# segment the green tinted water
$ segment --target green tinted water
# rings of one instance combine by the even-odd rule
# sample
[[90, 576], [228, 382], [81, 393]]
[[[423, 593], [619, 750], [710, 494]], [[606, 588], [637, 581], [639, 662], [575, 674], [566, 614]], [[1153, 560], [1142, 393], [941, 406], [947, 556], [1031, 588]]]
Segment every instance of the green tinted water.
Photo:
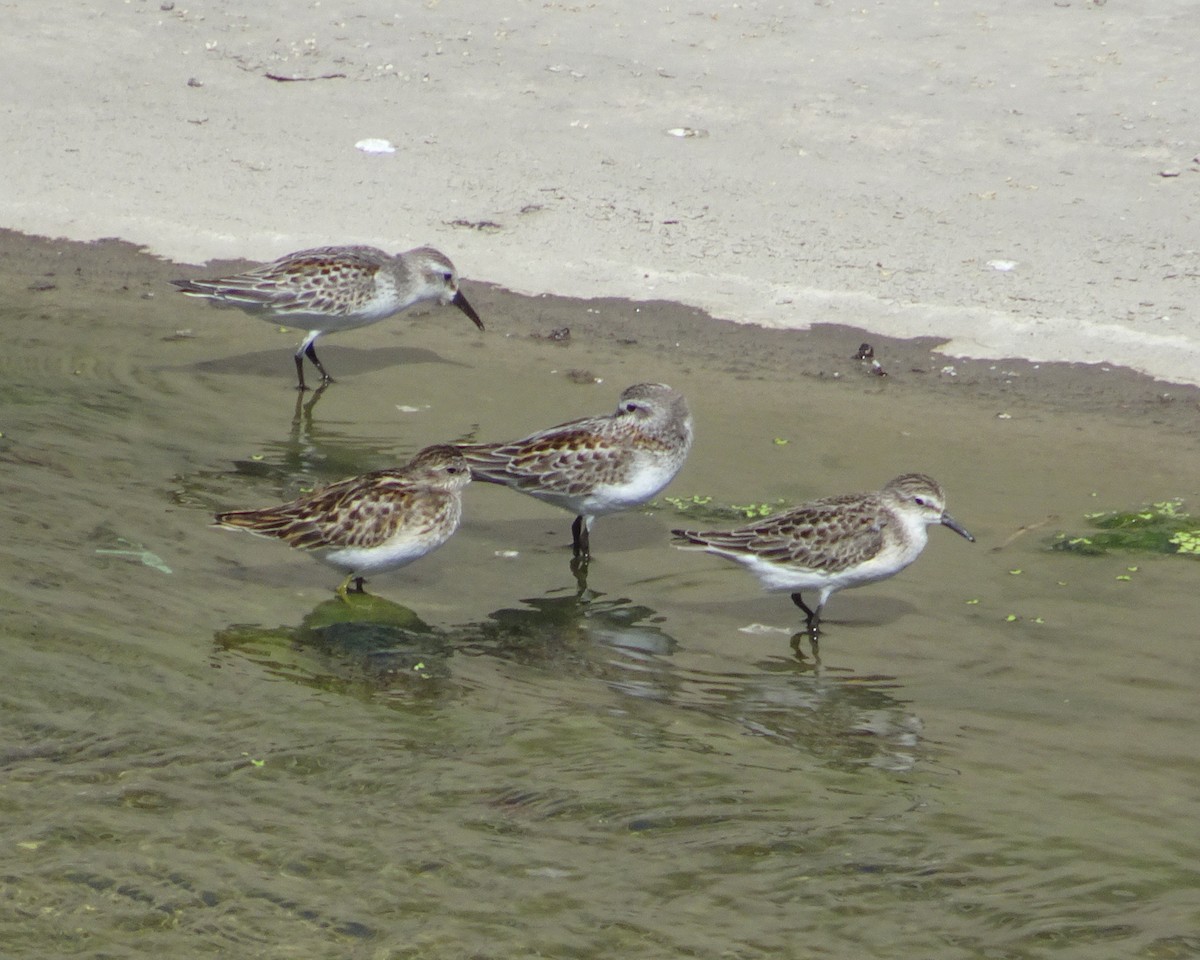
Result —
[[[291, 391], [296, 334], [173, 298], [162, 281], [177, 270], [113, 247], [79, 248], [6, 240], [0, 456], [5, 492], [0, 584], [1, 941], [7, 956], [52, 957], [1004, 957], [1200, 957], [1195, 825], [1200, 816], [1195, 683], [1196, 563], [1182, 558], [1066, 555], [1045, 549], [1056, 529], [1080, 529], [1083, 513], [1178, 495], [1197, 504], [1197, 438], [1133, 410], [1123, 420], [965, 389], [948, 399], [899, 367], [887, 381], [786, 376], [709, 341], [706, 326], [675, 350], [652, 341], [656, 311], [643, 307], [646, 343], [586, 336], [585, 318], [632, 307], [559, 304], [470, 289], [489, 330], [480, 336], [453, 310], [331, 337], [321, 354], [338, 381], [306, 413]], [[570, 516], [501, 489], [468, 488], [464, 526], [442, 551], [371, 584], [375, 594], [345, 611], [330, 601], [337, 574], [277, 545], [208, 528], [213, 509], [265, 505], [319, 482], [401, 461], [426, 444], [473, 434], [499, 438], [614, 406], [621, 387], [643, 379], [667, 380], [691, 398], [698, 444], [671, 493], [755, 503], [860, 489], [912, 468], [937, 476], [976, 545], [935, 529], [925, 556], [899, 578], [833, 599], [819, 663], [790, 655], [796, 610], [733, 566], [668, 547], [668, 512], [605, 518], [596, 525], [589, 589], [581, 594], [567, 567]], [[527, 334], [561, 324], [578, 331], [566, 347]], [[604, 379], [584, 387], [564, 375], [574, 368]], [[798, 354], [820, 341], [796, 334]]]

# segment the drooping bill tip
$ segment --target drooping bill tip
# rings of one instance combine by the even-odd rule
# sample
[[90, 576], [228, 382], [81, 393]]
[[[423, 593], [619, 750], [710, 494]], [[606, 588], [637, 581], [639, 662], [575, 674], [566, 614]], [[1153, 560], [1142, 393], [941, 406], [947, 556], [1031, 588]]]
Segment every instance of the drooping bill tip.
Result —
[[971, 542], [975, 542], [976, 538], [951, 516], [946, 513], [942, 514], [941, 523]]
[[457, 307], [469, 317], [480, 330], [485, 330], [484, 325], [477, 313], [469, 303], [461, 291], [457, 291], [451, 301], [451, 304]]

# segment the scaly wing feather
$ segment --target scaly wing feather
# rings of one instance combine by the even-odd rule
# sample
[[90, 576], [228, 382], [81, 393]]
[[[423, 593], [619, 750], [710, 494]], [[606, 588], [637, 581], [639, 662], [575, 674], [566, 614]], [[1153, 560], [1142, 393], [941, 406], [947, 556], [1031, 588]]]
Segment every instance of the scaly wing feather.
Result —
[[[471, 469], [473, 479], [507, 485], [517, 490], [553, 492], [574, 496], [586, 494], [599, 485], [624, 482], [630, 462], [626, 451], [618, 445], [607, 441], [596, 429], [596, 420], [589, 418], [554, 427], [512, 443], [466, 445], [460, 448]], [[580, 464], [586, 464], [586, 470], [579, 470]]]
[[874, 557], [884, 546], [884, 534], [875, 509], [845, 511], [845, 504], [862, 500], [857, 494], [824, 498], [749, 525], [728, 531], [671, 531], [681, 540], [733, 558], [742, 555], [753, 555], [764, 560], [833, 573], [839, 572]]
[[207, 298], [217, 304], [251, 310], [268, 310], [279, 315], [318, 313], [328, 316], [341, 316], [353, 312], [357, 305], [352, 298], [338, 301], [328, 296], [329, 276], [364, 285], [372, 282], [381, 265], [382, 252], [369, 247], [323, 247], [297, 252], [234, 276], [206, 279], [176, 280], [170, 281], [189, 295]]
[[[419, 494], [426, 505], [428, 498], [437, 494], [414, 483], [399, 471], [382, 470], [338, 482], [316, 493], [279, 506], [257, 510], [227, 512], [217, 516], [216, 523], [221, 526], [245, 529], [258, 534], [283, 540], [295, 548], [311, 550], [353, 547], [366, 548], [381, 545], [394, 536], [402, 525], [411, 525], [414, 519], [413, 504]], [[453, 500], [453, 495], [445, 494], [446, 506]], [[437, 512], [430, 512], [429, 521], [436, 519]]]

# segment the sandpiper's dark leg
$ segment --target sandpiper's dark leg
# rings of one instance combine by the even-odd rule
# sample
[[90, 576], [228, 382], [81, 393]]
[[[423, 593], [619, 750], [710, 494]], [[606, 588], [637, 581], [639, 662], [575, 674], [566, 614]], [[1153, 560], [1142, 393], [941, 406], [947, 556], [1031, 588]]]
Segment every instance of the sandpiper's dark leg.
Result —
[[294, 357], [298, 378], [298, 390], [305, 391], [307, 388], [304, 377], [303, 368], [303, 351], [298, 351]]
[[334, 381], [333, 378], [329, 375], [315, 352], [315, 340], [309, 342], [305, 349], [305, 354], [314, 364], [320, 372], [322, 376], [322, 381], [326, 383]]
[[573, 546], [573, 556], [577, 558], [590, 558], [590, 540], [588, 526], [583, 515], [579, 515], [572, 524]]
[[[335, 592], [343, 601], [346, 601], [348, 593], [362, 594], [366, 593], [364, 587], [365, 579], [350, 572], [336, 589]], [[353, 581], [354, 586], [353, 590], [348, 589]]]
[[820, 608], [815, 612], [806, 605], [803, 600], [800, 592], [791, 593], [791, 598], [796, 605], [806, 614], [806, 625], [814, 645], [819, 632], [819, 618]]

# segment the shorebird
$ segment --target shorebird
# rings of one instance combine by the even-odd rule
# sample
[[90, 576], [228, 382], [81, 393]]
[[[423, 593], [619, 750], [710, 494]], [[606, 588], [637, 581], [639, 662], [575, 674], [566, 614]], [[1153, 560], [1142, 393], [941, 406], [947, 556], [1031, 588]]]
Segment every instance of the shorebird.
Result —
[[338, 482], [277, 507], [220, 513], [215, 516], [215, 526], [237, 529], [284, 541], [347, 574], [336, 592], [344, 598], [352, 580], [356, 591], [362, 593], [364, 576], [405, 566], [441, 546], [455, 531], [461, 519], [461, 492], [471, 479], [468, 464], [455, 447], [448, 445], [427, 446], [402, 468], [378, 470]]
[[427, 246], [394, 255], [370, 246], [332, 246], [299, 251], [239, 274], [219, 278], [171, 280], [188, 296], [203, 298], [219, 306], [240, 308], [249, 314], [285, 327], [308, 330], [294, 357], [300, 391], [306, 389], [302, 360], [306, 355], [320, 372], [323, 383], [333, 380], [315, 353], [315, 341], [323, 334], [370, 325], [417, 304], [434, 301], [459, 307], [481, 331], [485, 326], [460, 290], [455, 265], [443, 254]]
[[664, 384], [640, 382], [623, 390], [615, 413], [573, 420], [509, 442], [460, 445], [475, 480], [503, 485], [576, 514], [572, 529], [574, 557], [584, 560], [590, 557], [590, 531], [595, 518], [642, 505], [666, 487], [682, 467], [693, 441], [693, 422], [684, 395]]
[[[816, 643], [822, 611], [834, 592], [889, 578], [915, 561], [927, 543], [927, 526], [941, 523], [973, 543], [975, 538], [945, 511], [945, 495], [937, 482], [924, 474], [909, 473], [892, 479], [878, 492], [829, 496], [728, 531], [672, 530], [682, 549], [701, 549], [741, 564], [753, 572], [768, 591], [791, 591], [791, 599], [806, 614], [806, 626], [811, 640]], [[818, 590], [817, 608], [810, 608], [801, 597], [801, 590]]]

